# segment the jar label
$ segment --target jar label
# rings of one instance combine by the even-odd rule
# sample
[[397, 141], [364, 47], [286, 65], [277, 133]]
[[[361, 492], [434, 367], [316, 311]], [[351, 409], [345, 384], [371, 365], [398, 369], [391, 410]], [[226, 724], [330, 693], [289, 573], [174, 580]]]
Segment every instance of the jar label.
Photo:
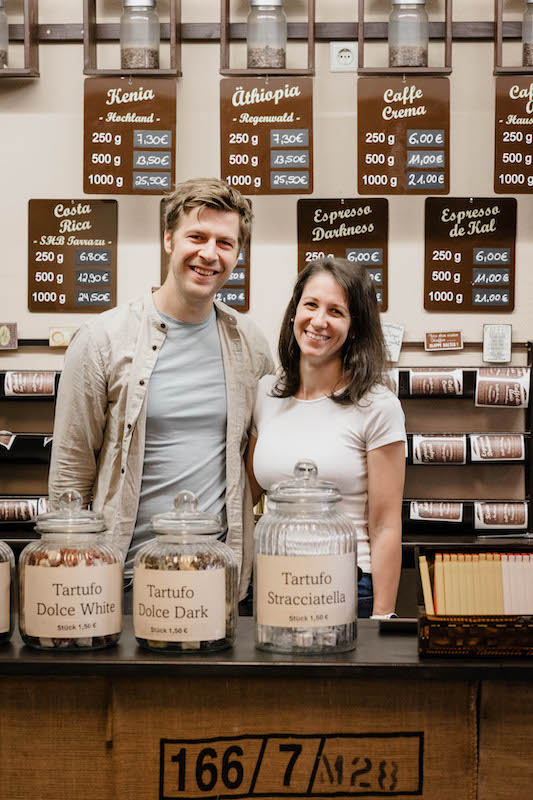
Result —
[[257, 624], [279, 627], [319, 627], [350, 624], [356, 620], [356, 571], [355, 552], [339, 555], [311, 556], [282, 556], [258, 555], [256, 561], [256, 572]]
[[10, 625], [10, 566], [9, 562], [0, 562], [0, 634], [9, 631]]
[[226, 584], [224, 568], [197, 571], [193, 570], [166, 570], [148, 569], [141, 566], [134, 568], [133, 597], [133, 618], [135, 635], [140, 638], [159, 641], [187, 642], [194, 641], [213, 641], [224, 638], [226, 634]]
[[122, 621], [122, 564], [110, 564], [98, 566], [53, 567], [29, 566], [24, 567], [24, 622], [25, 632], [28, 636], [54, 638], [82, 638], [90, 636], [105, 636], [121, 632]]

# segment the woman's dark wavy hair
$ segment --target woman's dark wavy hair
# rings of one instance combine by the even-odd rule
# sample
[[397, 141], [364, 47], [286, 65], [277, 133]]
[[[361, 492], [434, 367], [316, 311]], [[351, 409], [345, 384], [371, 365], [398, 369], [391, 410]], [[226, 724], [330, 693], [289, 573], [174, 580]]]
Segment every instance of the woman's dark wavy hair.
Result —
[[278, 350], [282, 373], [272, 391], [273, 396], [283, 398], [293, 396], [298, 390], [300, 382], [300, 350], [294, 335], [293, 322], [305, 285], [309, 279], [322, 272], [329, 273], [345, 292], [351, 319], [350, 330], [341, 351], [344, 391], [330, 395], [332, 400], [342, 405], [357, 404], [368, 390], [377, 384], [388, 385], [386, 374], [388, 364], [386, 347], [380, 321], [378, 305], [372, 279], [365, 268], [342, 258], [321, 258], [310, 263], [300, 272], [282, 322]]

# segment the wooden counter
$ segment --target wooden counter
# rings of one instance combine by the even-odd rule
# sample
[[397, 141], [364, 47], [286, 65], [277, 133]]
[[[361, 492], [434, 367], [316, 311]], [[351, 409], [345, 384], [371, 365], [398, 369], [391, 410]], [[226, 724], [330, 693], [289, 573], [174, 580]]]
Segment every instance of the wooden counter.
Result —
[[32, 650], [23, 645], [17, 632], [10, 645], [0, 648], [0, 797], [4, 800], [130, 800], [232, 800], [236, 798], [335, 798], [392, 796], [401, 800], [508, 800], [530, 800], [533, 771], [531, 764], [533, 673], [529, 660], [419, 660], [415, 634], [380, 633], [378, 621], [361, 621], [357, 649], [345, 654], [303, 657], [264, 653], [254, 648], [252, 619], [241, 617], [235, 648], [215, 654], [169, 655], [142, 650], [136, 646], [129, 617], [117, 647], [92, 653]]

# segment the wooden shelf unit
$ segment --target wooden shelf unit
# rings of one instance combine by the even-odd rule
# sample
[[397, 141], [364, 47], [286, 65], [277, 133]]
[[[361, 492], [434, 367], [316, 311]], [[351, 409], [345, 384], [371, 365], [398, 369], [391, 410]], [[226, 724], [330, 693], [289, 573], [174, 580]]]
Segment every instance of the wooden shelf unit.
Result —
[[[497, 536], [499, 531], [474, 530], [472, 520], [472, 510], [474, 501], [451, 497], [442, 498], [414, 497], [410, 499], [404, 498], [402, 514], [403, 520], [403, 539], [414, 536], [424, 526], [426, 536], [436, 535], [442, 538], [443, 529], [456, 538], [464, 535], [476, 538], [481, 535]], [[533, 495], [533, 449], [531, 445], [533, 390], [533, 342], [527, 342], [513, 342], [512, 351], [526, 354], [526, 364], [520, 365], [530, 369], [529, 384], [529, 405], [523, 410], [524, 420], [522, 429], [508, 432], [485, 430], [475, 433], [505, 435], [518, 434], [524, 436], [525, 452], [525, 459], [513, 463], [523, 470], [524, 497], [516, 502], [528, 502], [528, 528], [522, 531], [501, 529], [502, 535], [524, 537], [533, 535], [532, 503]], [[497, 367], [497, 364], [482, 364], [476, 367], [458, 365], [457, 368], [463, 370], [463, 395], [434, 395], [430, 396], [410, 395], [408, 387], [408, 371], [415, 366], [399, 368], [399, 396], [401, 400], [411, 399], [416, 400], [444, 402], [458, 400], [474, 402], [476, 371], [484, 367]], [[466, 517], [463, 523], [449, 523], [437, 521], [422, 522], [409, 520], [409, 503], [414, 500], [425, 502], [453, 502], [462, 503], [466, 513]], [[509, 470], [510, 461], [488, 462], [472, 462], [470, 455], [470, 437], [471, 433], [467, 433], [467, 466], [497, 469], [498, 464]], [[413, 465], [411, 457], [412, 449], [412, 434], [408, 434], [409, 444], [409, 457], [405, 461], [411, 468], [431, 468], [427, 465]], [[424, 349], [424, 342], [404, 342], [402, 346], [404, 350]], [[482, 342], [467, 342], [465, 348], [479, 351], [482, 349]], [[498, 498], [483, 497], [478, 499], [479, 502], [515, 502]], [[445, 464], [446, 469], [455, 467], [465, 469], [465, 465]], [[443, 369], [451, 369], [451, 365], [443, 365]], [[445, 435], [444, 431], [430, 435]], [[465, 433], [454, 432], [454, 436]], [[503, 368], [510, 365], [501, 364]]]
[[8, 67], [0, 70], [0, 78], [6, 79], [11, 78], [35, 78], [39, 77], [39, 38], [38, 15], [38, 0], [24, 0], [23, 13], [24, 13], [23, 34], [24, 58], [24, 68], [14, 68]]
[[315, 72], [315, 0], [307, 0], [307, 68], [270, 68], [266, 69], [256, 68], [231, 68], [230, 63], [230, 34], [231, 30], [230, 15], [230, 0], [221, 0], [220, 11], [220, 74], [227, 76], [244, 76], [248, 77], [259, 76], [314, 76]]
[[494, 75], [533, 75], [533, 66], [524, 66], [520, 65], [507, 67], [503, 65], [503, 52], [504, 22], [503, 18], [504, 10], [504, 0], [494, 0], [495, 31], [494, 40]]
[[452, 34], [453, 0], [445, 0], [444, 43], [445, 41], [444, 65], [440, 67], [433, 66], [421, 67], [406, 66], [402, 67], [365, 67], [365, 0], [358, 0], [358, 74], [367, 76], [378, 75], [414, 75], [419, 74], [429, 76], [449, 75], [452, 71]]
[[97, 67], [97, 45], [98, 41], [97, 34], [98, 28], [96, 18], [96, 0], [83, 0], [83, 16], [84, 74], [90, 76], [120, 76], [175, 77], [181, 77], [181, 0], [170, 0], [170, 23], [169, 30], [170, 52], [170, 68], [160, 69], [134, 69], [124, 70], [120, 68], [113, 69], [109, 68], [102, 69]]

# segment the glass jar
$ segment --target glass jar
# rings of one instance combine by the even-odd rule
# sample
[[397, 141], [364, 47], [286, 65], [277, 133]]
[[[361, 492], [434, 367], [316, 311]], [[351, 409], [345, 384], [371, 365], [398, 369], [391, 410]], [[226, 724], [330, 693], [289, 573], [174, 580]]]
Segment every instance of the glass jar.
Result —
[[14, 627], [14, 574], [15, 562], [13, 553], [10, 547], [4, 542], [0, 540], [0, 645], [9, 641], [12, 635]]
[[170, 652], [195, 651], [217, 651], [231, 646], [234, 640], [237, 614], [237, 562], [234, 552], [217, 537], [222, 529], [221, 518], [217, 515], [197, 511], [197, 497], [190, 491], [180, 491], [176, 497], [174, 511], [156, 515], [152, 520], [152, 526], [157, 538], [140, 548], [134, 561], [133, 595], [133, 620], [136, 639], [142, 647]]
[[250, 0], [250, 10], [247, 20], [247, 66], [250, 70], [254, 68], [267, 69], [282, 69], [286, 67], [287, 23], [286, 15], [283, 9], [283, 0], [271, 0], [267, 3], [262, 0]]
[[524, 12], [522, 31], [523, 55], [523, 66], [533, 67], [533, 0], [526, 0], [526, 6]]
[[8, 43], [9, 39], [8, 24], [8, 19], [5, 10], [5, 4], [4, 0], [0, 0], [0, 68], [6, 68], [8, 65]]
[[156, 8], [156, 0], [123, 0], [123, 12], [120, 22], [121, 69], [159, 69], [160, 29], [159, 18]]
[[23, 549], [19, 561], [19, 624], [22, 638], [26, 644], [39, 649], [95, 650], [116, 644], [122, 629], [123, 563], [121, 552], [108, 542], [102, 534], [106, 531], [103, 515], [83, 510], [81, 494], [74, 490], [63, 492], [59, 499], [59, 509], [37, 516], [36, 531], [42, 535], [40, 541], [32, 542]]
[[389, 67], [423, 67], [428, 65], [429, 29], [429, 22], [424, 0], [392, 0], [393, 8], [390, 16], [388, 37], [389, 41]]
[[268, 495], [268, 510], [258, 522], [255, 531], [254, 588], [254, 608], [256, 623], [256, 646], [261, 649], [283, 653], [320, 653], [345, 651], [355, 648], [357, 605], [356, 525], [349, 517], [335, 510], [334, 506], [342, 499], [336, 485], [318, 480], [316, 465], [312, 461], [302, 460], [295, 466], [294, 479], [275, 485]]

